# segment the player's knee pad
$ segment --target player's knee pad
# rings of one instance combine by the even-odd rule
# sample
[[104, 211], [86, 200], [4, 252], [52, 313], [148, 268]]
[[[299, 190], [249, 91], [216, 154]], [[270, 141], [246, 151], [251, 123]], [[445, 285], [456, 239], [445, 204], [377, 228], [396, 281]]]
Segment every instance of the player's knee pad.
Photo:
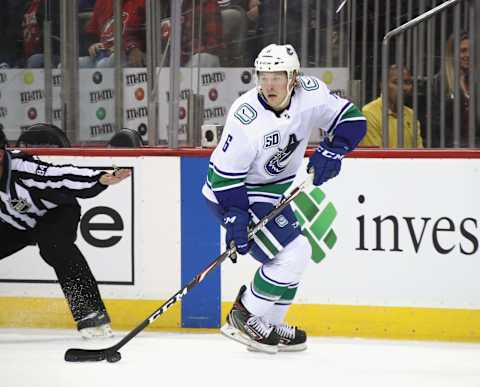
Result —
[[312, 249], [308, 240], [304, 235], [300, 235], [292, 241], [269, 262], [263, 265], [263, 269], [266, 274], [271, 275], [278, 281], [286, 283], [290, 283], [299, 282], [304, 272], [311, 257]]

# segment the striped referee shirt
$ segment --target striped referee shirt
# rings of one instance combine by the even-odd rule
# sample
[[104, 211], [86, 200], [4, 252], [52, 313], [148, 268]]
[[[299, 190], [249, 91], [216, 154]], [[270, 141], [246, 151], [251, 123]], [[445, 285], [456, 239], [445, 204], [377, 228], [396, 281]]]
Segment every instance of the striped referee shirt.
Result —
[[35, 227], [39, 219], [50, 210], [62, 205], [78, 204], [77, 198], [92, 198], [108, 187], [99, 183], [99, 178], [106, 172], [70, 165], [55, 165], [41, 161], [20, 151], [12, 151], [6, 150], [3, 164], [3, 174], [0, 180], [0, 221], [8, 224], [19, 230], [30, 230]]

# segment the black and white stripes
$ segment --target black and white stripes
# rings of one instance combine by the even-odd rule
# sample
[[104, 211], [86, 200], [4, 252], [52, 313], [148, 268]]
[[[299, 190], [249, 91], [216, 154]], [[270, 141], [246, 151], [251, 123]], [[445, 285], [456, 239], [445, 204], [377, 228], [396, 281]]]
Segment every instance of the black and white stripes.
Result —
[[61, 205], [77, 204], [76, 198], [89, 198], [95, 196], [107, 187], [99, 183], [99, 178], [104, 172], [86, 168], [76, 167], [72, 165], [54, 165], [41, 161], [19, 151], [6, 151], [3, 163], [3, 173], [0, 179], [0, 221], [8, 224], [15, 228], [22, 230], [34, 229], [39, 219], [49, 211]]

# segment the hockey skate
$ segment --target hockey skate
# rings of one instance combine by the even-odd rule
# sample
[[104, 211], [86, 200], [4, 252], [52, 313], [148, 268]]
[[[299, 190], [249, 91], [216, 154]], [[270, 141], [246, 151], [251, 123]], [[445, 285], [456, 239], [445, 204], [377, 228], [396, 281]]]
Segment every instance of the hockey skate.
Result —
[[113, 332], [110, 323], [110, 319], [107, 313], [99, 311], [101, 312], [93, 312], [77, 322], [77, 328], [82, 336], [82, 337], [86, 339], [103, 338], [108, 338], [113, 337]]
[[243, 305], [240, 298], [246, 289], [246, 285], [242, 286], [232, 309], [226, 318], [227, 322], [220, 330], [222, 334], [229, 338], [247, 346], [248, 349], [273, 354], [277, 353], [280, 340], [280, 336], [275, 331], [273, 326], [263, 321], [260, 317], [252, 315]]
[[[280, 336], [280, 341], [278, 347], [278, 352], [293, 352], [302, 351], [307, 348], [306, 341], [306, 332], [296, 327], [285, 324], [274, 325], [275, 332]], [[258, 351], [257, 349], [251, 347], [247, 348], [251, 351]]]
[[304, 330], [298, 329], [298, 327], [285, 324], [281, 324], [279, 325], [275, 325], [275, 331], [280, 337], [280, 341], [278, 350], [282, 352], [287, 352], [302, 351], [307, 348], [306, 341], [306, 333]]

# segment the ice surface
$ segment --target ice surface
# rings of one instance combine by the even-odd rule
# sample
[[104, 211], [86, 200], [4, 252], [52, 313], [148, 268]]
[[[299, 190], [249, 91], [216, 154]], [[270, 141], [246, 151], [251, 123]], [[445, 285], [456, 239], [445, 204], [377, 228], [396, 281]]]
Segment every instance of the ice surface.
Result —
[[40, 330], [0, 329], [0, 387], [120, 387], [181, 386], [198, 387], [235, 386], [268, 387], [293, 386], [398, 387], [480, 387], [480, 344], [441, 343], [329, 338], [309, 338], [309, 348], [303, 353], [280, 353], [273, 355], [249, 352], [243, 346], [216, 333], [142, 333], [133, 339], [121, 350], [122, 360], [117, 363], [68, 363], [63, 360], [65, 350], [70, 347], [91, 348], [105, 348], [117, 342], [123, 333], [117, 333], [115, 338], [88, 342], [80, 338], [77, 332], [58, 330]]

